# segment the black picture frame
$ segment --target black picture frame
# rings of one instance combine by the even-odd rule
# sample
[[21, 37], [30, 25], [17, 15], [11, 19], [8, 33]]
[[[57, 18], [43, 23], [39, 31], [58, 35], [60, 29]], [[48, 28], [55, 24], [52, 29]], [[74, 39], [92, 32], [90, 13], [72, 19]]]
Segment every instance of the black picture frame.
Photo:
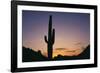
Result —
[[[97, 6], [95, 5], [87, 5], [73, 4], [67, 4], [53, 3], [39, 2], [24, 1], [11, 1], [11, 72], [20, 72], [31, 71], [35, 71], [50, 70], [65, 69], [81, 68], [98, 67], [97, 66]], [[94, 49], [95, 47], [94, 52], [94, 63], [92, 64], [87, 64], [73, 65], [68, 65], [54, 66], [39, 67], [32, 67], [22, 68], [18, 68], [17, 59], [18, 61], [17, 52], [18, 54], [17, 47], [18, 49], [17, 42], [18, 42], [17, 39], [17, 34], [18, 36], [17, 31], [17, 27], [18, 29], [17, 24], [18, 24], [17, 19], [17, 14], [18, 16], [17, 11], [17, 9], [18, 5], [33, 6], [39, 6], [54, 7], [69, 8], [85, 9], [90, 9], [94, 10]]]

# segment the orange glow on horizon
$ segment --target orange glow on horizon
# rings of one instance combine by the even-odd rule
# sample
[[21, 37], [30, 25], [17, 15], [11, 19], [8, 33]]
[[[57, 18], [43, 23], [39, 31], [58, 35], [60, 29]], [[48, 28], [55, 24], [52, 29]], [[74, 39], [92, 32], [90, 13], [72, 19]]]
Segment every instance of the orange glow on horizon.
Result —
[[[85, 50], [81, 48], [79, 49], [74, 50], [76, 49], [69, 50], [71, 49], [61, 48], [57, 48], [53, 50], [53, 58], [59, 56], [57, 55], [66, 56], [76, 56], [80, 54]], [[47, 52], [43, 53], [43, 55], [47, 57], [47, 53], [45, 53]]]

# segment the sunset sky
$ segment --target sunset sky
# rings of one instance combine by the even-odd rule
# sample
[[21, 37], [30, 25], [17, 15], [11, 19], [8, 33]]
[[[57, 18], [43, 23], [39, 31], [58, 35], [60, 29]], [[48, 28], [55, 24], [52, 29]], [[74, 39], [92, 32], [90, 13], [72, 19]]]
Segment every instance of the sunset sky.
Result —
[[52, 15], [52, 27], [55, 28], [55, 42], [53, 48], [53, 56], [57, 56], [58, 54], [72, 56], [72, 55], [76, 55], [82, 52], [82, 48], [87, 46], [90, 42], [90, 15], [87, 13], [73, 13], [69, 12], [71, 13], [64, 12], [66, 13], [62, 12], [51, 12], [35, 11], [29, 11], [23, 10], [22, 13], [22, 32], [23, 46], [28, 47], [26, 48], [31, 48], [36, 51], [41, 50], [41, 52], [45, 55], [47, 55], [47, 44], [44, 39], [45, 34], [47, 37], [48, 33], [48, 30], [49, 16]]

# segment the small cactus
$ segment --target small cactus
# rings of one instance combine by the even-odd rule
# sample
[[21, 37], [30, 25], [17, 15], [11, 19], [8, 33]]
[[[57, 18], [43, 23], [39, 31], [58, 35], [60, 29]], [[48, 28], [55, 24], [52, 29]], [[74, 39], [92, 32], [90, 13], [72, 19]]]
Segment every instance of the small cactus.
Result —
[[47, 43], [48, 51], [48, 59], [52, 59], [52, 53], [53, 55], [52, 51], [53, 52], [52, 48], [53, 50], [53, 45], [55, 41], [55, 29], [52, 29], [52, 16], [50, 16], [48, 29], [48, 39], [47, 41], [47, 36], [44, 36], [45, 42]]

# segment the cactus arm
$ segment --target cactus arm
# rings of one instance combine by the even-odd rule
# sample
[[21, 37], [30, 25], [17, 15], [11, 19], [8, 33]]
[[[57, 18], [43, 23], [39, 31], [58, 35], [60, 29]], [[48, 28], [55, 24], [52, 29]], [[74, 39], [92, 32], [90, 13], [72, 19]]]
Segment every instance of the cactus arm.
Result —
[[52, 36], [52, 44], [54, 44], [55, 40], [55, 29], [53, 29]]
[[47, 38], [47, 36], [44, 36], [45, 42], [48, 43]]

